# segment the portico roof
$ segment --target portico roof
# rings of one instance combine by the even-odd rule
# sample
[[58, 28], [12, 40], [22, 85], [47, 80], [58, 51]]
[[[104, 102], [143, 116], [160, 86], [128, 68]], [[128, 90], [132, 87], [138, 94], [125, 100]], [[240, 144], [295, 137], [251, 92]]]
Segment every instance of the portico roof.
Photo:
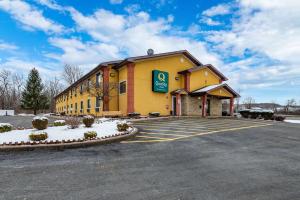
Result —
[[220, 84], [219, 84], [207, 86], [193, 91], [189, 93], [191, 94], [189, 95], [195, 96], [199, 95], [203, 95], [220, 88], [224, 88], [225, 89], [235, 97], [240, 97], [240, 95], [231, 88], [228, 84], [224, 83]]

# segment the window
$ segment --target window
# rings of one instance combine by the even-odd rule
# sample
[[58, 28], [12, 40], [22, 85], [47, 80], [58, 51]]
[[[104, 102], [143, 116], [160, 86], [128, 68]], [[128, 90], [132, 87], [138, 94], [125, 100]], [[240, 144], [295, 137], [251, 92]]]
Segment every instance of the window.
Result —
[[83, 91], [83, 84], [81, 84], [80, 87], [80, 93], [84, 92]]
[[101, 111], [100, 110], [101, 98], [100, 97], [96, 97], [96, 101], [95, 110], [97, 112]]
[[75, 103], [75, 113], [77, 113], [77, 103]]
[[126, 81], [122, 81], [124, 82], [120, 82], [119, 87], [119, 93], [121, 94], [126, 93]]
[[83, 107], [83, 101], [81, 101], [80, 106], [80, 112], [82, 113], [84, 108]]
[[91, 104], [91, 102], [89, 98], [87, 101], [87, 112], [90, 112]]
[[103, 74], [100, 73], [96, 74], [96, 86], [99, 87], [101, 82], [102, 82], [102, 75]]

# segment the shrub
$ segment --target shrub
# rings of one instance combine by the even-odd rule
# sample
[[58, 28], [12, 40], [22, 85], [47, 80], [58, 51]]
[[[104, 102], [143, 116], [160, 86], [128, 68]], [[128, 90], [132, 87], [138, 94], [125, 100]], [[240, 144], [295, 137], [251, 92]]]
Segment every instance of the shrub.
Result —
[[274, 114], [273, 112], [264, 112], [263, 111], [262, 116], [264, 119], [265, 120], [271, 120], [273, 118]]
[[69, 117], [65, 119], [66, 124], [67, 124], [70, 129], [75, 129], [79, 127], [80, 123], [80, 118], [74, 117]]
[[242, 117], [247, 118], [249, 118], [250, 112], [250, 110], [241, 110], [240, 113], [242, 116]]
[[95, 120], [93, 116], [89, 115], [85, 116], [83, 118], [83, 123], [84, 123], [86, 127], [91, 127], [93, 124]]
[[32, 133], [29, 135], [29, 139], [32, 141], [39, 141], [46, 140], [48, 138], [48, 134], [45, 132], [42, 132], [38, 133]]
[[12, 125], [8, 123], [0, 123], [0, 133], [7, 132], [12, 130]]
[[128, 113], [128, 116], [132, 118], [136, 118], [140, 117], [140, 113], [134, 112], [130, 113]]
[[127, 131], [127, 130], [129, 127], [130, 126], [126, 123], [119, 123], [118, 125], [117, 123], [117, 128], [119, 132]]
[[273, 120], [280, 121], [284, 121], [286, 117], [279, 115], [277, 115], [273, 117], [275, 119]]
[[93, 139], [97, 137], [97, 133], [94, 131], [89, 131], [84, 133], [84, 138], [87, 139]]
[[151, 117], [159, 117], [160, 115], [160, 113], [158, 112], [150, 112], [149, 115]]
[[33, 117], [32, 123], [33, 127], [39, 130], [43, 130], [47, 128], [48, 124], [48, 118], [44, 117], [35, 117], [34, 119]]
[[256, 119], [260, 116], [260, 112], [254, 111], [251, 110], [249, 113], [249, 117], [252, 119]]
[[54, 126], [65, 126], [66, 125], [66, 121], [64, 120], [57, 120], [55, 121], [54, 122]]

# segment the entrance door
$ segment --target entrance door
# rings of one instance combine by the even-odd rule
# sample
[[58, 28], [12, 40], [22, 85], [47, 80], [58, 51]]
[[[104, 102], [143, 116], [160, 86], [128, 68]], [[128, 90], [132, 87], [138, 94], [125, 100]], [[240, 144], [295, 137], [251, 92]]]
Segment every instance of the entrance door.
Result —
[[209, 116], [210, 114], [210, 108], [211, 110], [210, 105], [210, 99], [207, 99], [207, 100], [206, 104], [207, 102], [206, 107], [206, 116]]
[[176, 100], [176, 96], [172, 96], [172, 115], [175, 116], [177, 115], [176, 110], [176, 104], [177, 106]]

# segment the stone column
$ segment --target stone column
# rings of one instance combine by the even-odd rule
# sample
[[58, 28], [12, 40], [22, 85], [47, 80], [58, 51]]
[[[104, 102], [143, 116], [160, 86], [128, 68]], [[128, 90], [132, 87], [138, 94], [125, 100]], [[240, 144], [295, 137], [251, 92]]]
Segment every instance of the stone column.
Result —
[[134, 107], [134, 69], [135, 65], [134, 63], [131, 63], [127, 64], [127, 88], [128, 86], [127, 95], [127, 113], [130, 113], [135, 112]]
[[206, 108], [207, 94], [206, 94], [201, 97], [202, 101], [202, 117], [206, 117]]
[[109, 91], [108, 87], [109, 83], [109, 67], [105, 67], [102, 69], [103, 73], [103, 95], [104, 93], [103, 102], [103, 111], [109, 111]]
[[230, 116], [233, 116], [234, 110], [234, 99], [232, 96], [230, 99], [230, 108], [229, 106], [230, 112]]

